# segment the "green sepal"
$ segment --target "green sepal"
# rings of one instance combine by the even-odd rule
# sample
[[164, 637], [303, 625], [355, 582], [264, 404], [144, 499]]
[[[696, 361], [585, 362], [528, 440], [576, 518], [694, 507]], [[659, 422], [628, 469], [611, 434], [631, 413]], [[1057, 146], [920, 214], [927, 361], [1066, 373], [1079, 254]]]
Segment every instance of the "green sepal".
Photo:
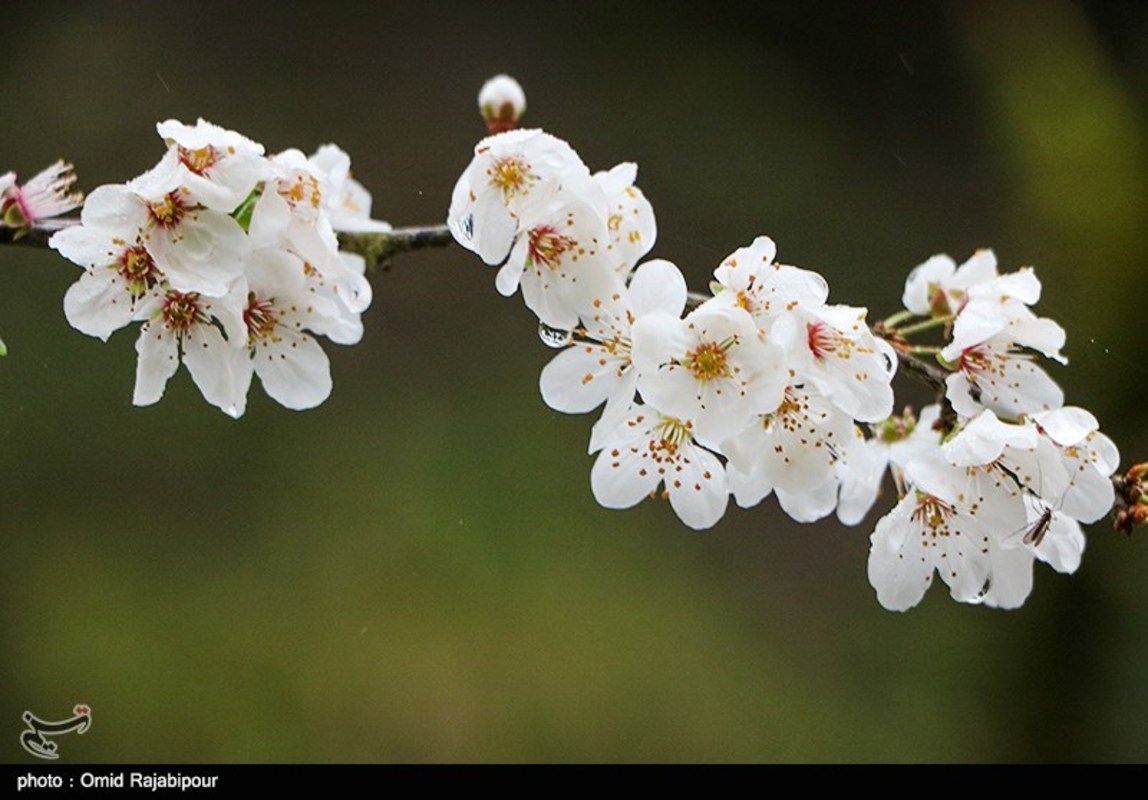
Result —
[[252, 217], [254, 209], [262, 194], [262, 188], [257, 186], [232, 213], [231, 215], [241, 227], [245, 233], [249, 232]]

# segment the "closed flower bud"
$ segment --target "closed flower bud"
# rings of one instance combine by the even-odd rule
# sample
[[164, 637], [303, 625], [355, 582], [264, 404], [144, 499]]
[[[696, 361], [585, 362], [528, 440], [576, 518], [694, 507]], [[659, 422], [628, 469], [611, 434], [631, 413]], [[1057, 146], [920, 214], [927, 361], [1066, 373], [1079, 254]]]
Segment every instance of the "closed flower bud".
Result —
[[516, 129], [520, 118], [526, 107], [525, 95], [520, 84], [508, 75], [502, 74], [492, 78], [483, 85], [478, 97], [478, 104], [490, 134], [494, 134]]

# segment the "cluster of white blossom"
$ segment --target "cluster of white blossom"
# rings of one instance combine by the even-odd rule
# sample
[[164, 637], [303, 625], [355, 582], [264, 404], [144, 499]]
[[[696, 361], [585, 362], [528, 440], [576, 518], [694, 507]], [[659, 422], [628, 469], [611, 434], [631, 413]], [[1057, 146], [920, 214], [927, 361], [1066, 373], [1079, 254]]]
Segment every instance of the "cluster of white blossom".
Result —
[[[848, 526], [860, 523], [877, 499], [888, 471], [899, 499], [871, 534], [868, 577], [884, 607], [902, 611], [919, 603], [937, 572], [958, 601], [1010, 608], [1021, 605], [1031, 591], [1035, 559], [1069, 574], [1078, 567], [1084, 547], [1082, 527], [1113, 510], [1118, 450], [1088, 411], [1064, 404], [1064, 393], [1039, 363], [1040, 356], [1063, 363], [1064, 329], [1032, 312], [1042, 287], [1030, 267], [1001, 275], [992, 251], [981, 250], [959, 267], [948, 256], [934, 256], [911, 272], [903, 292], [903, 310], [870, 329], [866, 309], [829, 303], [828, 283], [817, 273], [777, 262], [775, 243], [764, 235], [731, 254], [714, 270], [710, 296], [691, 295], [679, 268], [665, 259], [646, 260], [658, 234], [653, 209], [635, 183], [638, 168], [629, 162], [593, 174], [567, 143], [543, 131], [515, 129], [526, 99], [514, 80], [502, 75], [485, 85], [479, 99], [489, 130], [454, 188], [447, 223], [455, 240], [498, 269], [495, 286], [506, 297], [520, 291], [549, 345], [562, 349], [540, 373], [543, 401], [565, 414], [603, 409], [589, 436], [592, 493], [605, 507], [622, 509], [659, 495], [694, 530], [712, 527], [733, 501], [747, 509], [773, 494], [790, 517], [808, 523], [835, 513]], [[60, 228], [49, 244], [85, 270], [63, 300], [66, 318], [79, 331], [103, 339], [130, 323], [141, 322], [134, 403], [155, 404], [182, 360], [205, 398], [231, 416], [243, 415], [253, 374], [273, 399], [294, 410], [318, 406], [331, 392], [330, 364], [314, 335], [350, 345], [362, 338], [361, 314], [372, 300], [362, 257], [339, 251], [337, 232], [388, 233], [390, 225], [370, 219], [371, 196], [350, 177], [348, 156], [332, 144], [307, 157], [296, 149], [266, 157], [262, 145], [201, 120], [193, 127], [169, 120], [156, 126], [168, 149], [156, 167], [126, 184], [101, 186], [84, 203], [80, 223]], [[0, 176], [0, 224], [20, 231], [79, 206], [70, 165], [59, 162], [21, 186], [12, 172]], [[901, 359], [938, 389], [937, 403], [895, 416], [891, 381]], [[1140, 464], [1122, 487], [1126, 528], [1148, 519]], [[942, 331], [941, 344], [912, 344], [909, 336]]]
[[936, 256], [913, 270], [905, 286], [901, 331], [944, 328], [947, 342], [937, 349], [937, 361], [948, 370], [943, 405], [926, 407], [917, 421], [910, 415], [885, 421], [866, 444], [873, 466], [856, 492], [874, 496], [886, 464], [891, 467], [901, 501], [881, 520], [871, 538], [869, 578], [883, 606], [900, 611], [918, 604], [937, 571], [956, 600], [1009, 608], [1020, 606], [1031, 591], [1033, 561], [1038, 559], [1067, 574], [1078, 568], [1085, 542], [1080, 523], [1096, 522], [1111, 510], [1116, 496], [1110, 477], [1118, 465], [1118, 450], [1088, 411], [1064, 405], [1063, 392], [1036, 361], [1041, 355], [1063, 363], [1064, 330], [1051, 319], [1037, 317], [1029, 307], [1038, 301], [1042, 287], [1030, 268], [998, 275], [994, 253], [983, 249], [958, 268], [948, 256]]
[[[834, 513], [846, 524], [859, 524], [877, 499], [886, 472], [891, 470], [900, 500], [872, 533], [868, 576], [885, 608], [904, 610], [920, 601], [937, 571], [959, 601], [1016, 608], [1030, 592], [1035, 558], [1065, 573], [1077, 569], [1085, 541], [1079, 524], [1098, 520], [1112, 509], [1117, 450], [1086, 410], [1064, 406], [1062, 390], [1036, 362], [1039, 355], [1063, 362], [1064, 330], [1030, 311], [1042, 289], [1031, 269], [1000, 275], [992, 252], [984, 250], [959, 267], [947, 256], [935, 256], [912, 272], [904, 289], [904, 310], [871, 331], [863, 308], [828, 304], [828, 284], [815, 272], [777, 263], [774, 241], [764, 236], [727, 257], [714, 272], [710, 298], [691, 296], [677, 266], [662, 259], [639, 262], [655, 244], [654, 211], [636, 185], [633, 163], [592, 174], [568, 143], [540, 130], [510, 130], [482, 139], [454, 189], [447, 222], [457, 242], [499, 268], [495, 287], [507, 297], [519, 289], [549, 345], [565, 348], [541, 371], [540, 390], [546, 404], [565, 413], [584, 413], [605, 406], [590, 435], [592, 494], [607, 508], [627, 508], [659, 493], [690, 528], [706, 529], [722, 518], [731, 498], [748, 508], [772, 494], [795, 521], [813, 521]], [[937, 364], [923, 367], [942, 391], [935, 405], [894, 417], [891, 383], [899, 357], [933, 356]], [[514, 120], [515, 95], [490, 82], [483, 110], [492, 129]], [[911, 346], [905, 336], [934, 328], [947, 334], [944, 346]]]
[[543, 399], [559, 412], [584, 413], [605, 405], [590, 437], [590, 453], [599, 453], [590, 476], [596, 500], [610, 508], [629, 508], [660, 489], [684, 523], [695, 529], [709, 528], [724, 515], [730, 496], [746, 508], [774, 493], [785, 511], [798, 520], [813, 521], [834, 512], [858, 520], [864, 513], [849, 496], [839, 503], [852, 451], [862, 452], [863, 438], [855, 423], [883, 421], [892, 412], [894, 351], [867, 328], [864, 309], [827, 303], [828, 287], [821, 275], [775, 262], [775, 244], [764, 236], [729, 256], [714, 272], [714, 296], [687, 312], [687, 286], [677, 267], [664, 259], [637, 263], [653, 247], [656, 229], [652, 207], [635, 185], [636, 166], [624, 163], [593, 175], [568, 144], [540, 130], [518, 130], [484, 138], [455, 188], [448, 220], [457, 241], [499, 268], [495, 286], [506, 296], [520, 288], [526, 304], [550, 330], [570, 332], [559, 340], [569, 345], [544, 368], [540, 382]]
[[167, 148], [158, 165], [128, 183], [102, 186], [91, 193], [83, 207], [80, 223], [57, 232], [49, 245], [86, 271], [65, 295], [64, 308], [69, 324], [84, 333], [105, 340], [115, 331], [133, 322], [142, 323], [136, 347], [139, 356], [133, 402], [139, 406], [157, 402], [182, 359], [206, 400], [235, 418], [243, 415], [252, 375], [257, 374], [268, 394], [287, 408], [306, 409], [324, 402], [331, 390], [329, 361], [312, 334], [322, 335], [339, 344], [355, 344], [362, 336], [360, 316], [372, 300], [361, 257], [339, 251], [336, 231], [387, 231], [387, 224], [370, 220], [370, 195], [350, 177], [348, 156], [333, 144], [322, 147], [310, 159], [294, 148], [266, 157], [263, 146], [241, 135], [201, 120], [192, 127], [170, 119], [156, 127]]

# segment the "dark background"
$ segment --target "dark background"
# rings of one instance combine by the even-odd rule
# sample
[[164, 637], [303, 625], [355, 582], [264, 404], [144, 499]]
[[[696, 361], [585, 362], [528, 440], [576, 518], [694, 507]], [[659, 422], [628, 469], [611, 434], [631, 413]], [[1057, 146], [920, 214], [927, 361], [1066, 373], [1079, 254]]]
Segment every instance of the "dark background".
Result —
[[[122, 331], [105, 345], [68, 328], [60, 300], [79, 270], [50, 253], [9, 247], [0, 252], [0, 331], [11, 352], [0, 364], [0, 760], [31, 760], [18, 746], [22, 710], [59, 720], [80, 700], [93, 707], [92, 730], [58, 740], [65, 761], [550, 761], [585, 760], [916, 761], [1145, 760], [1148, 756], [1148, 544], [1093, 525], [1081, 570], [1068, 578], [1038, 564], [1034, 592], [1023, 610], [1007, 613], [952, 603], [939, 585], [907, 615], [882, 611], [864, 575], [869, 533], [890, 497], [860, 527], [793, 525], [770, 500], [699, 535], [682, 526], [663, 502], [610, 513], [591, 498], [586, 440], [594, 417], [566, 417], [543, 406], [536, 380], [548, 357], [527, 309], [493, 291], [494, 272], [460, 248], [406, 255], [378, 279], [361, 346], [329, 347], [336, 390], [324, 407], [298, 415], [274, 405], [257, 386], [241, 422], [205, 404], [183, 370], [156, 407], [133, 409], [134, 332]], [[474, 98], [484, 78], [507, 70], [526, 87], [529, 123], [569, 140], [594, 170], [632, 159], [659, 221], [656, 255], [675, 261], [699, 290], [722, 257], [762, 233], [776, 238], [782, 259], [824, 273], [835, 301], [870, 307], [873, 320], [897, 310], [907, 271], [937, 251], [964, 260], [979, 246], [993, 246], [1004, 270], [1035, 264], [1046, 290], [1037, 310], [1067, 327], [1070, 368], [1053, 368], [1070, 401], [1093, 410], [1129, 462], [1147, 459], [1144, 256], [1148, 242], [1148, 4], [1047, 2], [542, 3], [8, 3], [0, 31], [0, 167], [29, 176], [60, 155], [75, 161], [84, 190], [134, 177], [161, 156], [155, 121], [204, 117], [278, 149], [340, 143], [374, 196], [376, 216], [400, 225], [442, 221], [453, 184], [482, 132]], [[902, 403], [924, 395], [905, 384]]]

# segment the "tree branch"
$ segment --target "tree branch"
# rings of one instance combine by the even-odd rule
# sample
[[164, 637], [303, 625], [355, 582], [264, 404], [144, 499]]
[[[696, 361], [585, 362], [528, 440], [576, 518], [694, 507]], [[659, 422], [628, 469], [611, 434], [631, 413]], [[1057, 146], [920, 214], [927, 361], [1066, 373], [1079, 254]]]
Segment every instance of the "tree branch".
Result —
[[57, 219], [44, 221], [35, 225], [24, 227], [11, 227], [0, 223], [0, 244], [20, 245], [25, 246], [47, 248], [50, 237], [58, 231], [78, 223], [78, 220], [70, 219]]
[[368, 269], [387, 269], [391, 258], [396, 254], [434, 247], [444, 247], [454, 244], [454, 239], [447, 224], [439, 225], [406, 227], [383, 233], [339, 233], [341, 249], [358, 254], [366, 260]]
[[[451, 246], [454, 241], [447, 224], [399, 228], [386, 232], [354, 233], [339, 233], [339, 239], [342, 249], [362, 256], [370, 269], [386, 268], [395, 254], [435, 247]], [[77, 219], [58, 219], [43, 221], [31, 226], [16, 228], [0, 224], [0, 244], [46, 248], [52, 235], [58, 231], [79, 223]]]

